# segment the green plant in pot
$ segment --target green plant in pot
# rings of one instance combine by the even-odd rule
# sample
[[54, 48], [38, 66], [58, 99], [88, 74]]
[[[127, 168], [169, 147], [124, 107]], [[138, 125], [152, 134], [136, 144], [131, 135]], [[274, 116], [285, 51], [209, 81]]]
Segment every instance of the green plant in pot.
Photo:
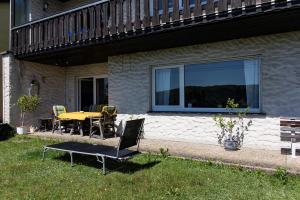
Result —
[[229, 98], [227, 101], [226, 106], [227, 116], [226, 118], [221, 114], [214, 116], [214, 120], [216, 124], [220, 129], [220, 132], [218, 132], [218, 143], [225, 146], [223, 147], [228, 150], [236, 150], [240, 148], [242, 146], [245, 133], [252, 124], [252, 120], [248, 120], [247, 123], [245, 119], [247, 113], [249, 112], [249, 108], [243, 109], [239, 109], [239, 104], [234, 101], [235, 100]]
[[28, 113], [32, 113], [36, 110], [40, 103], [40, 98], [37, 96], [23, 95], [22, 97], [21, 95], [17, 101], [17, 106], [18, 106], [20, 110], [20, 114], [21, 126], [19, 127], [17, 127], [17, 133], [19, 134], [23, 134], [27, 133], [27, 129], [26, 128], [24, 125], [25, 114]]

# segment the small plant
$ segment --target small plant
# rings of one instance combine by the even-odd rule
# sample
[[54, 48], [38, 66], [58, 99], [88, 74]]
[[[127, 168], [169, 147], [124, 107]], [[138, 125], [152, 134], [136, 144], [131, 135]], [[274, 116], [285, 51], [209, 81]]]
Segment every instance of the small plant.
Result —
[[219, 144], [223, 144], [226, 142], [234, 142], [237, 144], [237, 148], [241, 147], [243, 142], [245, 132], [248, 131], [249, 126], [253, 125], [252, 124], [252, 120], [249, 120], [246, 124], [244, 119], [249, 111], [249, 108], [247, 108], [243, 111], [238, 111], [240, 112], [233, 113], [234, 109], [235, 109], [239, 108], [239, 104], [234, 101], [235, 100], [229, 98], [227, 101], [226, 106], [226, 110], [228, 115], [229, 115], [228, 119], [225, 119], [221, 114], [214, 116], [214, 120], [216, 124], [221, 130], [221, 132], [217, 134], [218, 138], [218, 142]]
[[40, 98], [38, 96], [34, 96], [24, 95], [20, 97], [19, 98], [17, 101], [17, 105], [19, 108], [21, 112], [21, 116], [20, 117], [21, 121], [21, 125], [22, 127], [24, 126], [24, 122], [25, 114], [28, 112], [34, 112], [37, 108], [40, 103]]
[[282, 182], [282, 184], [286, 185], [288, 181], [288, 172], [286, 168], [280, 167], [278, 168], [277, 168], [275, 173], [274, 176]]
[[181, 193], [180, 192], [179, 188], [175, 187], [171, 187], [166, 193], [166, 195], [171, 196], [180, 196]]
[[160, 155], [164, 158], [167, 158], [170, 154], [169, 153], [169, 149], [168, 148], [164, 149], [165, 148], [160, 148], [159, 151], [160, 151]]
[[152, 160], [152, 156], [153, 157], [152, 153], [149, 151], [146, 155], [146, 157], [149, 164]]

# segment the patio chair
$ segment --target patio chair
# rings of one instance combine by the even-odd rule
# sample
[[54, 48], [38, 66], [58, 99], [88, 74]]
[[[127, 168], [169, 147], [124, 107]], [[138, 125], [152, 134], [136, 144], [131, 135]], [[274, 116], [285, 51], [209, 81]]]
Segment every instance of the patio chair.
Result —
[[114, 106], [104, 106], [101, 113], [102, 114], [103, 122], [104, 132], [106, 131], [104, 130], [109, 130], [111, 129], [114, 135], [116, 135], [115, 128], [115, 123], [117, 115], [117, 108]]
[[[141, 132], [143, 128], [144, 119], [137, 119], [133, 120], [127, 121], [123, 132], [121, 136], [117, 147], [101, 145], [96, 145], [84, 143], [74, 142], [67, 142], [45, 146], [43, 153], [43, 161], [45, 156], [45, 155], [48, 150], [54, 150], [66, 152], [70, 153], [71, 162], [71, 166], [73, 166], [73, 154], [79, 154], [96, 156], [98, 162], [102, 163], [102, 171], [105, 176], [106, 170], [105, 162], [106, 158], [122, 162], [122, 161], [126, 161], [131, 158], [139, 152], [139, 144]], [[136, 150], [129, 150], [128, 148], [136, 146]]]
[[61, 105], [54, 105], [53, 108], [53, 114], [54, 114], [52, 126], [53, 126], [52, 128], [52, 132], [53, 134], [55, 130], [59, 130], [59, 131], [62, 135], [62, 128], [61, 130], [62, 122], [63, 121], [59, 120], [58, 116], [63, 113], [66, 113], [66, 109], [65, 106]]
[[89, 112], [102, 112], [103, 107], [107, 105], [102, 104], [98, 105], [100, 104], [93, 104], [95, 105], [91, 105], [89, 108]]
[[115, 136], [116, 136], [115, 127], [115, 123], [117, 114], [117, 110], [115, 106], [103, 106], [101, 114], [102, 114], [102, 116], [97, 118], [90, 118], [90, 135], [88, 136], [92, 137], [96, 131], [95, 132], [95, 128], [99, 130], [101, 139], [104, 139], [104, 132], [106, 132], [106, 130], [110, 130], [111, 129], [114, 135]]

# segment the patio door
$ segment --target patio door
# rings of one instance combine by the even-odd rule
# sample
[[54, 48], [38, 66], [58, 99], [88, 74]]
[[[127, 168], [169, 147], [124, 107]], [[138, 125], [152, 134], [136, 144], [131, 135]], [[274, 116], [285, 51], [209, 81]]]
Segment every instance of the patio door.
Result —
[[107, 77], [85, 77], [79, 79], [78, 88], [78, 110], [83, 111], [89, 111], [89, 107], [92, 105], [98, 104], [108, 104], [108, 82]]

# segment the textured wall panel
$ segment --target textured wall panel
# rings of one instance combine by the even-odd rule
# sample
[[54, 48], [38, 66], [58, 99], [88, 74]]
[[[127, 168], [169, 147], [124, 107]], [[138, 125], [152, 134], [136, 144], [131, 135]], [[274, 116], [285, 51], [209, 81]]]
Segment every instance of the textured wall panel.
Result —
[[[252, 58], [258, 58], [261, 62], [261, 99], [262, 115], [250, 115], [253, 120], [253, 125], [250, 130], [245, 139], [245, 146], [260, 148], [273, 148], [277, 149], [282, 145], [288, 145], [280, 142], [279, 121], [280, 116], [300, 116], [300, 32], [291, 32], [288, 33], [264, 36], [191, 46], [116, 56], [109, 58], [109, 100], [111, 104], [117, 105], [120, 113], [124, 114], [125, 118], [128, 114], [140, 114], [146, 117], [146, 126], [145, 124], [146, 137], [153, 138], [179, 140], [213, 144], [217, 143], [216, 134], [218, 130], [215, 126], [211, 115], [204, 114], [178, 113], [160, 113], [147, 114], [151, 109], [151, 69], [155, 66], [164, 66], [176, 64], [195, 63], [206, 63], [225, 60]], [[122, 114], [118, 116], [122, 119]]]

